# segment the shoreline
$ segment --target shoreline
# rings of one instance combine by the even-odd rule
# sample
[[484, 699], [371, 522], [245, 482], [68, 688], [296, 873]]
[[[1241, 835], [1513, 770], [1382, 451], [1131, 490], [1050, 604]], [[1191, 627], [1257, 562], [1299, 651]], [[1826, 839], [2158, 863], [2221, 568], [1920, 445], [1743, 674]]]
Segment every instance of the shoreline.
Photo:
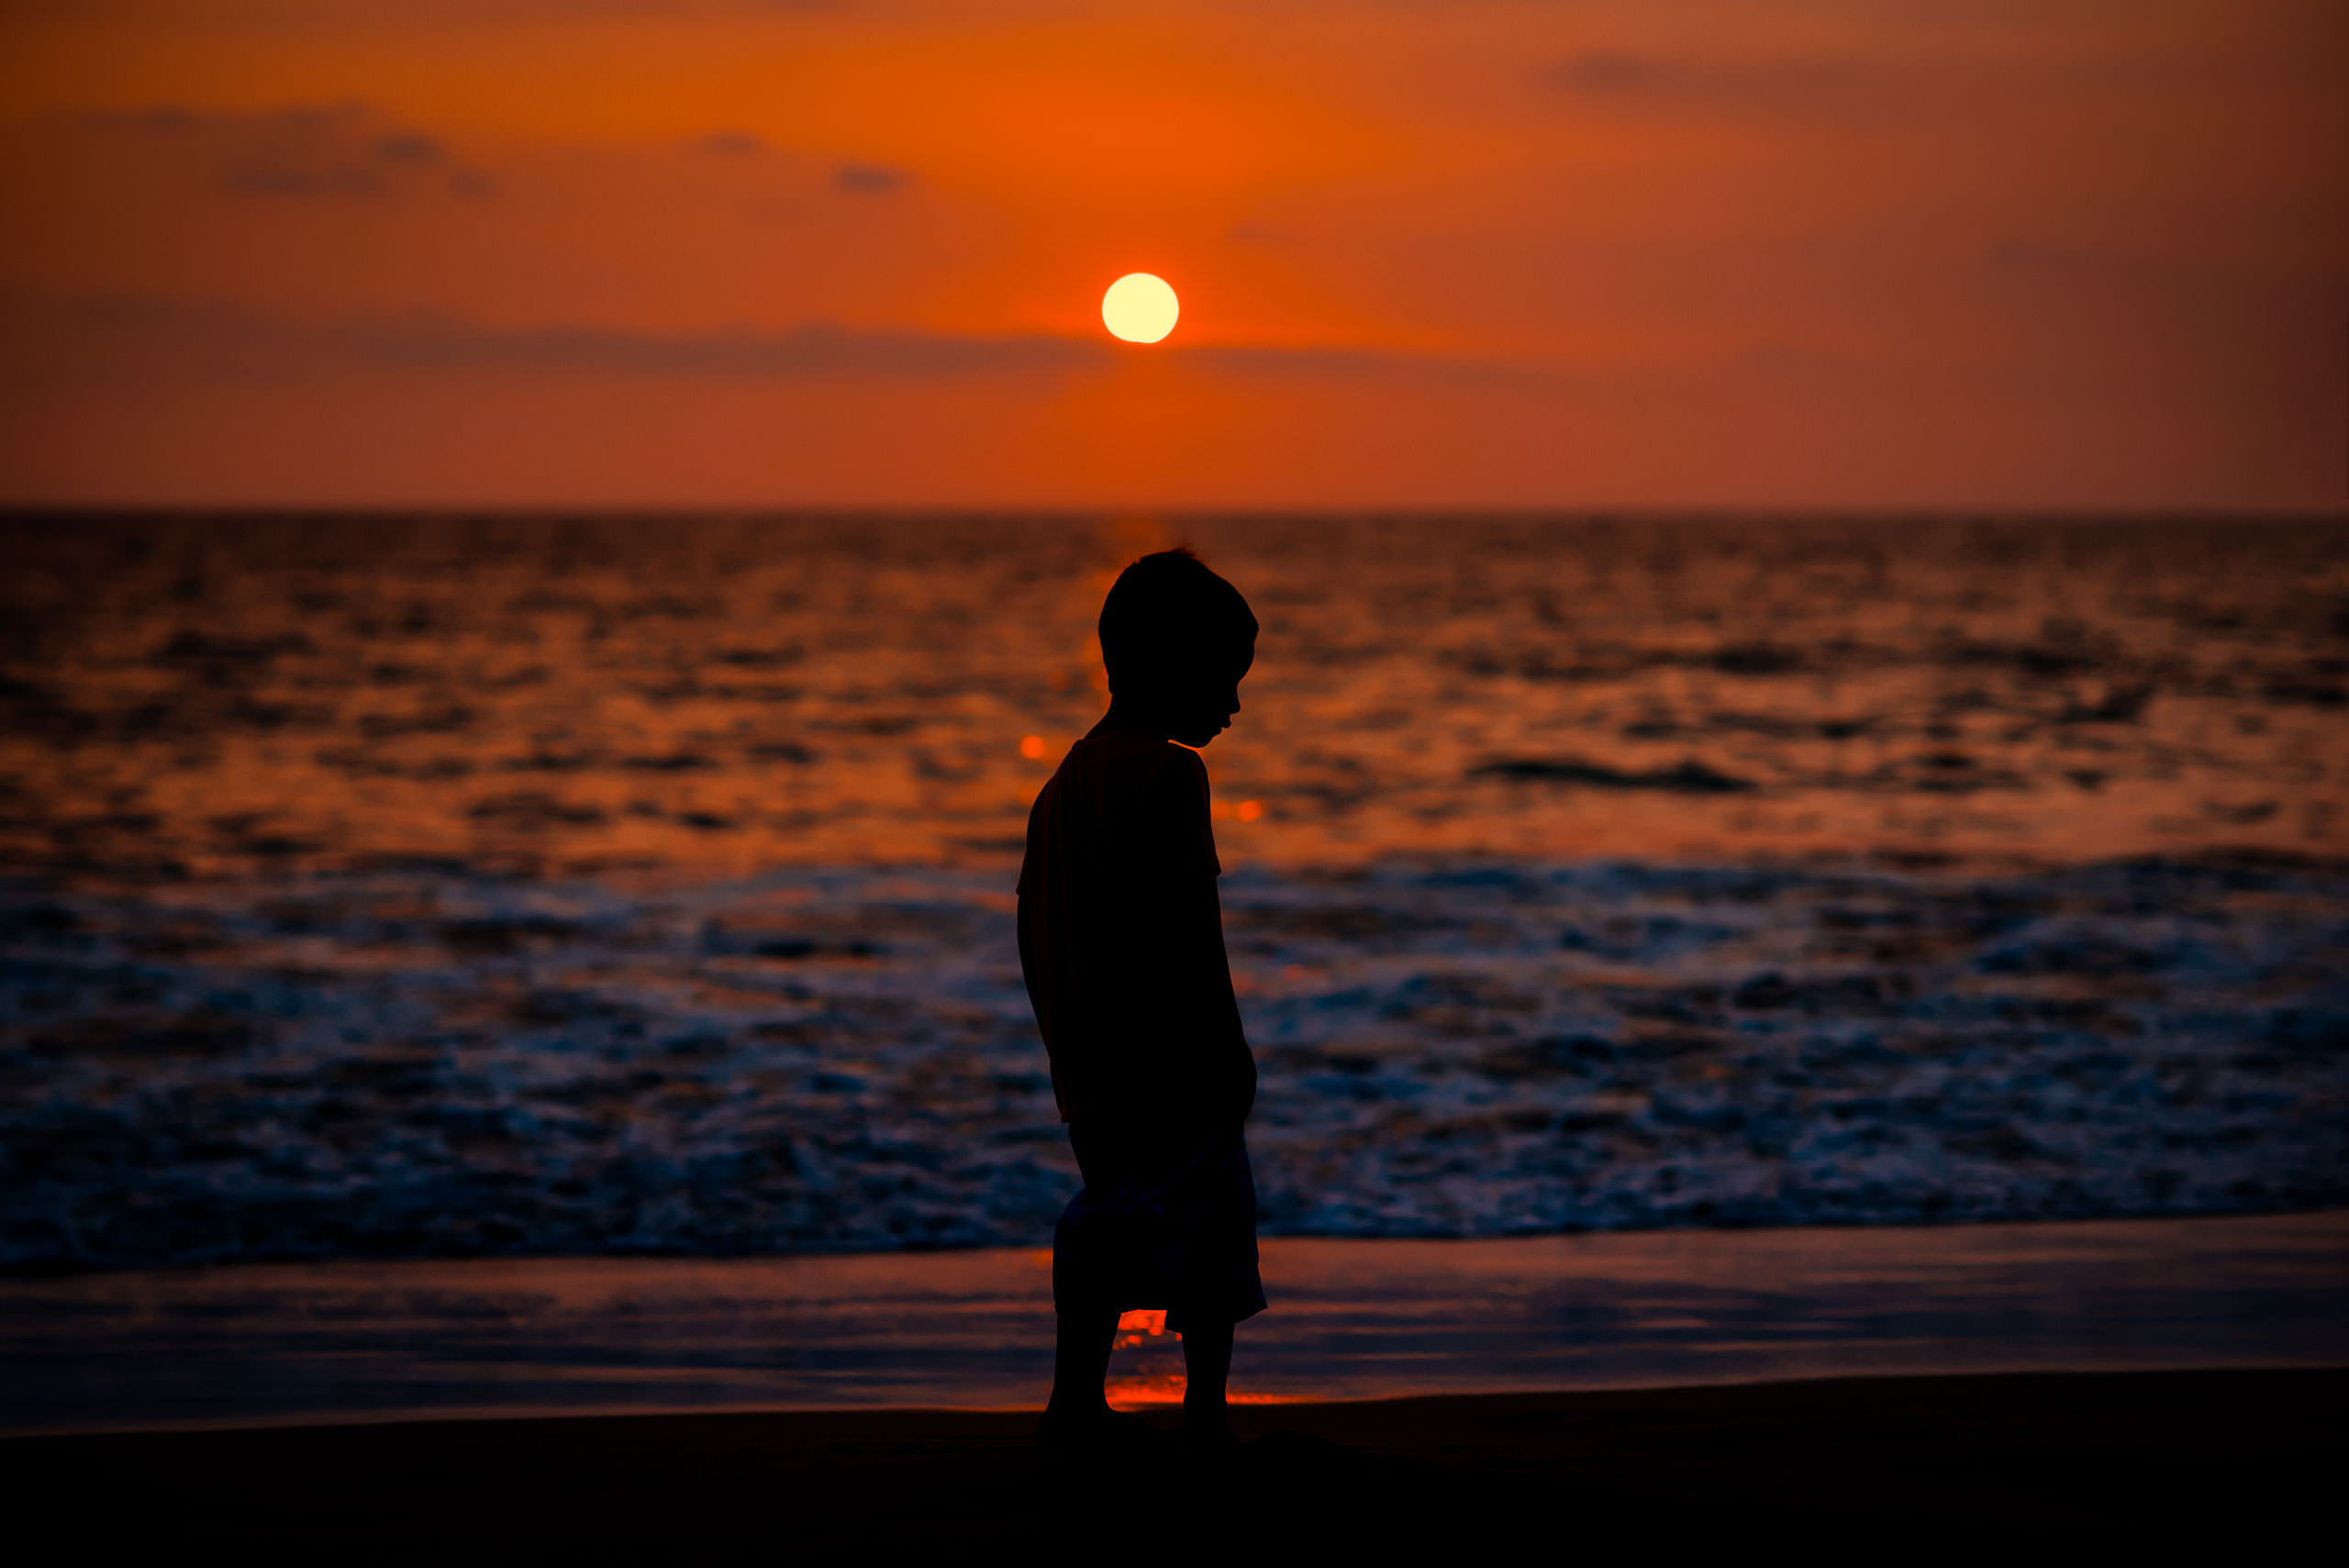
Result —
[[[1413, 1396], [1734, 1386], [1821, 1378], [2168, 1371], [2349, 1365], [2349, 1211], [2301, 1215], [1954, 1227], [1632, 1232], [1457, 1241], [1266, 1239], [1261, 1255], [1275, 1309], [1251, 1321], [1235, 1348], [1233, 1394], [1273, 1409]], [[262, 1265], [0, 1282], [0, 1434], [258, 1429], [438, 1419], [945, 1408], [1012, 1411], [1040, 1403], [1051, 1374], [1049, 1253], [1019, 1249], [749, 1260], [563, 1259]], [[1137, 1320], [1112, 1358], [1112, 1399], [1124, 1408], [1165, 1403], [1180, 1385], [1180, 1341]]]
[[2287, 1536], [2316, 1521], [2349, 1366], [2294, 1370], [2011, 1374], [1831, 1379], [1649, 1390], [1500, 1394], [1294, 1405], [1234, 1412], [1244, 1445], [1223, 1460], [1186, 1460], [1173, 1451], [1097, 1464], [1045, 1456], [1032, 1441], [1032, 1412], [943, 1409], [428, 1420], [198, 1433], [126, 1433], [0, 1439], [23, 1493], [66, 1504], [137, 1497], [136, 1510], [86, 1515], [93, 1541], [117, 1536], [412, 1561], [420, 1549], [470, 1562], [523, 1550], [597, 1551], [635, 1545], [885, 1549], [1043, 1541], [1074, 1527], [1167, 1548], [1193, 1530], [1224, 1543], [1523, 1539], [1527, 1529], [1631, 1545], [1674, 1537], [1726, 1544], [1891, 1529], [1984, 1540], [2020, 1530], [2104, 1540], [2224, 1531], [2234, 1542]]
[[[543, 1422], [731, 1419], [736, 1418], [928, 1419], [985, 1417], [1032, 1421], [1044, 1408], [1041, 1398], [1031, 1403], [997, 1405], [909, 1404], [898, 1405], [745, 1404], [719, 1407], [615, 1405], [553, 1409], [530, 1405], [295, 1413], [253, 1418], [204, 1418], [118, 1425], [64, 1425], [0, 1430], [0, 1444], [89, 1439], [167, 1438], [373, 1428]], [[2349, 1357], [2308, 1360], [2280, 1357], [2182, 1364], [2168, 1362], [2077, 1369], [2021, 1367], [1986, 1371], [1859, 1373], [1830, 1377], [1734, 1376], [1707, 1381], [1664, 1380], [1618, 1383], [1598, 1387], [1541, 1387], [1456, 1393], [1376, 1394], [1321, 1398], [1232, 1393], [1230, 1398], [1235, 1427], [1276, 1427], [1288, 1412], [1341, 1412], [1363, 1407], [1419, 1406], [1447, 1402], [1576, 1399], [1591, 1396], [1692, 1394], [1760, 1388], [1954, 1380], [2349, 1373]], [[1111, 1390], [1114, 1407], [1156, 1425], [1165, 1425], [1180, 1408], [1179, 1396], [1135, 1399]]]

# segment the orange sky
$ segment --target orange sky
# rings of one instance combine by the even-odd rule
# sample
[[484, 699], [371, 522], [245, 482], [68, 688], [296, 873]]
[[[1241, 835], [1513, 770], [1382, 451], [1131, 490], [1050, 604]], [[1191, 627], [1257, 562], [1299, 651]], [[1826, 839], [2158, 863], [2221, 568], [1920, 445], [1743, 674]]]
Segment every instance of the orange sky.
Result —
[[[2349, 10], [2335, 0], [0, 0], [0, 501], [588, 504], [2340, 506], [2349, 458]], [[1164, 275], [1183, 296], [1182, 326], [1160, 346], [1115, 345], [1097, 317], [1101, 289], [1131, 269]]]

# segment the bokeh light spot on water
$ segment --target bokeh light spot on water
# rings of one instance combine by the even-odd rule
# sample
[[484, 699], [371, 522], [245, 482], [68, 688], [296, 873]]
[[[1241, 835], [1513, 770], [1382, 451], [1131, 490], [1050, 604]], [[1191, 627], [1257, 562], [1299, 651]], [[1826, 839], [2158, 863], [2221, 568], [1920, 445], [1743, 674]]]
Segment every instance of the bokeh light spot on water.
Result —
[[1264, 816], [1264, 806], [1261, 801], [1251, 799], [1241, 802], [1237, 809], [1238, 819], [1242, 822], [1253, 822], [1258, 820]]
[[1021, 755], [1030, 760], [1041, 760], [1045, 753], [1045, 743], [1040, 736], [1029, 735], [1022, 738], [1019, 743], [1019, 749]]

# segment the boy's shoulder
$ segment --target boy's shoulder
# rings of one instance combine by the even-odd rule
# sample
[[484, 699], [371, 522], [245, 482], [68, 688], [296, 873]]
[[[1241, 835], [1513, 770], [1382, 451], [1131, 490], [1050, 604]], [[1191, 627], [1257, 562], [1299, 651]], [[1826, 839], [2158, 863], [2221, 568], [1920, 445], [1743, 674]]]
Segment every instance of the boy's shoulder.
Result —
[[1191, 749], [1139, 729], [1087, 737], [1074, 744], [1031, 808], [1019, 889], [1023, 897], [1037, 890], [1036, 876], [1054, 874], [1045, 868], [1116, 864], [1131, 869], [1145, 862], [1171, 872], [1195, 868], [1211, 878], [1221, 875], [1210, 823], [1208, 778], [1201, 756]]
[[1196, 751], [1141, 729], [1122, 729], [1081, 739], [1071, 748], [1070, 760], [1078, 761], [1088, 772], [1151, 779], [1170, 771], [1182, 777], [1206, 778], [1204, 762]]
[[1074, 810], [1081, 818], [1117, 830], [1113, 824], [1207, 818], [1209, 783], [1203, 761], [1196, 751], [1141, 730], [1118, 730], [1075, 741], [1036, 801], [1030, 823], [1039, 826]]

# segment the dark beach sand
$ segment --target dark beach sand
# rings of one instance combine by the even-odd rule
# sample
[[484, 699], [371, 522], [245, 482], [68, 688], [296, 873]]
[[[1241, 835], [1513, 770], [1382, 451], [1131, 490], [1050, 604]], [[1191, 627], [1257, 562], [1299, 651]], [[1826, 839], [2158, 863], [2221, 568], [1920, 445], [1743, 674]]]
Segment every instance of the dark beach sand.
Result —
[[1053, 1459], [1034, 1449], [1031, 1413], [907, 1410], [490, 1420], [31, 1438], [0, 1443], [19, 1510], [73, 1520], [87, 1548], [146, 1540], [323, 1561], [473, 1561], [617, 1556], [681, 1549], [836, 1557], [986, 1549], [1109, 1559], [1161, 1556], [1194, 1543], [1217, 1557], [1253, 1557], [1264, 1548], [1390, 1550], [1511, 1545], [1559, 1559], [1776, 1547], [1933, 1557], [1952, 1546], [2027, 1552], [2204, 1542], [2235, 1555], [2319, 1524], [2332, 1497], [2349, 1368], [1890, 1378], [1252, 1407], [1241, 1417], [1253, 1440], [1227, 1462]]

